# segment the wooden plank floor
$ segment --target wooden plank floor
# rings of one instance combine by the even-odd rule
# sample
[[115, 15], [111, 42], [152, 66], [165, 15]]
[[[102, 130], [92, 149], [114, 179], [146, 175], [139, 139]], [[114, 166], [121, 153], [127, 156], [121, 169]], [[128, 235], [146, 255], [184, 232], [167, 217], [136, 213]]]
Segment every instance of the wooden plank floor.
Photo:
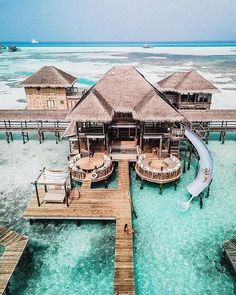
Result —
[[1, 227], [0, 228], [0, 243], [4, 248], [4, 252], [2, 256], [0, 258], [0, 294], [3, 294], [5, 289], [7, 288], [8, 283], [23, 252], [28, 242], [28, 238], [22, 235], [8, 229]]
[[44, 194], [45, 194], [43, 190], [39, 191], [41, 203], [43, 204], [38, 208], [36, 196], [33, 198], [26, 209], [23, 216], [28, 219], [98, 219], [102, 220], [106, 219], [111, 220], [116, 220], [115, 258], [114, 287], [114, 294], [125, 295], [135, 294], [134, 277], [133, 254], [133, 240], [131, 236], [124, 232], [124, 225], [126, 224], [132, 225], [131, 214], [131, 208], [129, 168], [129, 162], [126, 160], [119, 160], [119, 168], [118, 189], [90, 189], [91, 181], [86, 179], [81, 188], [72, 191], [69, 200], [69, 207], [64, 204], [43, 203]]

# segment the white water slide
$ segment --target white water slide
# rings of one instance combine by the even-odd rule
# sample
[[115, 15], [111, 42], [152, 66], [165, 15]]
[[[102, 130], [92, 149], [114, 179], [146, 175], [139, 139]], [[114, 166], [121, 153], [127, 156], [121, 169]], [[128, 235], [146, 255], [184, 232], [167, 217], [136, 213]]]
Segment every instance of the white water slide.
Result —
[[[206, 145], [200, 138], [197, 134], [190, 130], [190, 129], [186, 128], [185, 131], [185, 136], [189, 139], [196, 149], [199, 155], [200, 160], [199, 161], [199, 170], [197, 175], [193, 182], [188, 185], [187, 188], [188, 192], [194, 197], [195, 197], [201, 194], [210, 183], [212, 179], [213, 173], [213, 160], [211, 155]], [[209, 172], [209, 176], [207, 180], [205, 180], [205, 175], [204, 170], [207, 168]]]

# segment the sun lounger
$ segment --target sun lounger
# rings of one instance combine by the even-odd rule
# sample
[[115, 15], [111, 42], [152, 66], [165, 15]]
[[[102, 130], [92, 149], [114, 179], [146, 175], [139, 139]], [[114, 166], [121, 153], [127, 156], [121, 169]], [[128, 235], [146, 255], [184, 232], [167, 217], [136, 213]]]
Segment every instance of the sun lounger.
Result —
[[61, 189], [57, 190], [50, 190], [45, 194], [44, 201], [47, 203], [63, 203], [66, 195], [65, 192], [65, 190]]

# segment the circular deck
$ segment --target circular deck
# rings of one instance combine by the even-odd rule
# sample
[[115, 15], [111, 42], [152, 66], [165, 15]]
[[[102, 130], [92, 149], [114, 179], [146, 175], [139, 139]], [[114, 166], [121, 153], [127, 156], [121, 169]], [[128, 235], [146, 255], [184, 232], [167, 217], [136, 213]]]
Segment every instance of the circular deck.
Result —
[[91, 171], [102, 166], [104, 162], [102, 158], [95, 158], [85, 157], [80, 159], [76, 162], [76, 166], [79, 167], [85, 171]]
[[150, 159], [149, 163], [148, 163], [151, 168], [155, 169], [159, 169], [163, 168], [167, 166], [162, 159]]

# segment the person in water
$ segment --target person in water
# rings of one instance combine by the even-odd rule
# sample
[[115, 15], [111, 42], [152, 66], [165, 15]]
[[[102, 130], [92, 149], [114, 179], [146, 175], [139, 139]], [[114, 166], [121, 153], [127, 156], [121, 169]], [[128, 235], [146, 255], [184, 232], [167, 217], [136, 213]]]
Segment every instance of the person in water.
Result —
[[203, 170], [204, 174], [204, 181], [202, 182], [206, 182], [209, 178], [210, 174], [210, 169], [206, 168]]

